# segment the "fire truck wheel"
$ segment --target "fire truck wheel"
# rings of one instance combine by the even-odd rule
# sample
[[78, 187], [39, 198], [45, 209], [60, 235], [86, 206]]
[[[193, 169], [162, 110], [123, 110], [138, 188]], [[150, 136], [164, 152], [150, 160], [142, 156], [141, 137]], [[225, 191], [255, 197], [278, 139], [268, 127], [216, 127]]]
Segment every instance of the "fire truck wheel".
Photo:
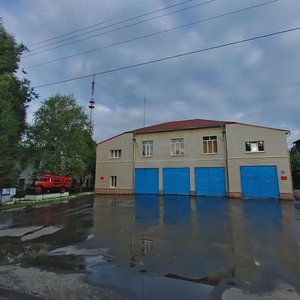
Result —
[[43, 191], [43, 187], [39, 185], [40, 186], [36, 186], [35, 191], [37, 194], [41, 194]]
[[65, 193], [66, 192], [66, 188], [65, 187], [61, 187], [60, 191], [62, 192], [60, 193]]

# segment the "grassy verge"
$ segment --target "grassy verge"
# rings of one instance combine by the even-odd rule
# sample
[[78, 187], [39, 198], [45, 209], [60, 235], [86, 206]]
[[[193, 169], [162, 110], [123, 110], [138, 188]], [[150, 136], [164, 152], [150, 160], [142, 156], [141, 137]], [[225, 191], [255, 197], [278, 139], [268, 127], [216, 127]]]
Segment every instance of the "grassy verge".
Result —
[[18, 201], [17, 199], [17, 202], [10, 204], [6, 204], [0, 205], [0, 211], [14, 208], [18, 208], [30, 206], [36, 206], [41, 205], [58, 203], [68, 201], [70, 201], [80, 197], [80, 194], [76, 194], [78, 195], [73, 195], [61, 197], [47, 199], [41, 200], [24, 200]]

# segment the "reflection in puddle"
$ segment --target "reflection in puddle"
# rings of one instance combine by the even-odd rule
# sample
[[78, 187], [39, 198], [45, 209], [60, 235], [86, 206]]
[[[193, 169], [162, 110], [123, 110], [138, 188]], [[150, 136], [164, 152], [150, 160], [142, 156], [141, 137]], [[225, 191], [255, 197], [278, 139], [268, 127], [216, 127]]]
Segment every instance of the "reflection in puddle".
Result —
[[97, 256], [101, 254], [103, 255], [104, 254], [108, 252], [108, 249], [93, 249], [79, 248], [75, 246], [66, 246], [68, 247], [58, 248], [49, 252], [49, 255], [55, 256], [66, 255], [71, 255], [90, 256]]
[[136, 272], [129, 269], [119, 267], [113, 264], [105, 263], [107, 264], [101, 264], [101, 267], [93, 265], [93, 259], [91, 265], [88, 257], [87, 266], [87, 270], [89, 274], [88, 280], [93, 284], [99, 284], [107, 286], [112, 286], [122, 293], [125, 297], [129, 297], [133, 299], [164, 299], [168, 298], [173, 299], [209, 299], [209, 295], [213, 289], [210, 285], [196, 284], [192, 282], [165, 277], [155, 276], [147, 273], [147, 271], [140, 266], [140, 271]]
[[[132, 284], [143, 277], [144, 282], [156, 280], [163, 282], [163, 278], [176, 282], [180, 285], [188, 283], [197, 286], [215, 286], [225, 281], [228, 289], [232, 284], [242, 286], [241, 282], [245, 282], [255, 290], [259, 290], [263, 293], [269, 293], [275, 287], [266, 282], [281, 279], [299, 288], [300, 266], [296, 261], [300, 258], [296, 237], [294, 208], [293, 203], [283, 203], [271, 200], [248, 200], [244, 201], [221, 198], [195, 198], [174, 196], [160, 197], [155, 195], [139, 196], [134, 197], [134, 211], [127, 205], [119, 206], [116, 200], [113, 206], [109, 205], [110, 201], [99, 196], [99, 200], [95, 197], [94, 210], [94, 233], [93, 244], [106, 245], [114, 258], [112, 264], [108, 264], [105, 269], [89, 268], [90, 280], [99, 284], [110, 284], [114, 286], [120, 286], [120, 281], [126, 283], [123, 287], [138, 294], [142, 291], [139, 284]], [[174, 299], [182, 299], [168, 287], [164, 287]], [[192, 299], [192, 295], [182, 286], [186, 299]], [[153, 300], [153, 291], [149, 291], [148, 298]]]
[[185, 277], [175, 274], [166, 274], [165, 277], [171, 278], [188, 281], [190, 282], [206, 284], [214, 286], [218, 285], [224, 278], [230, 278], [234, 276], [234, 271], [233, 269], [226, 272], [212, 273], [205, 277], [201, 278], [193, 278]]
[[235, 287], [232, 287], [223, 292], [222, 296], [222, 300], [242, 299], [245, 300], [254, 300], [258, 299], [263, 300], [279, 299], [299, 300], [300, 298], [299, 294], [295, 288], [295, 287], [289, 284], [281, 282], [276, 282], [274, 285], [273, 290], [268, 293], [264, 294], [263, 294], [258, 291], [254, 291], [250, 293], [249, 291], [240, 289]]

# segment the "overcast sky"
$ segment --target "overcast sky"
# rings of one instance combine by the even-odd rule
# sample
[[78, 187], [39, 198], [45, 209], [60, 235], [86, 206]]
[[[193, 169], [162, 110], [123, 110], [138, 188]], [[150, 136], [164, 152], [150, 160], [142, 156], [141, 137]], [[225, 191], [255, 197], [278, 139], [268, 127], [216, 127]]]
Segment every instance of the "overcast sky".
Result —
[[[241, 41], [299, 27], [300, 23], [300, 0], [260, 0], [154, 0], [150, 1], [140, 0], [0, 0], [0, 14], [6, 30], [15, 36], [17, 42], [23, 42], [31, 51], [22, 56], [20, 66], [27, 72], [26, 76], [34, 87], [112, 70], [195, 51], [196, 53], [145, 65], [95, 76], [95, 87], [94, 98], [96, 107], [93, 112], [94, 128], [94, 139], [98, 142], [124, 131], [142, 127], [144, 122], [144, 98], [145, 102], [145, 126], [170, 121], [188, 119], [207, 119], [242, 122], [291, 130], [290, 143], [300, 138], [300, 29], [246, 42]], [[92, 75], [82, 79], [36, 88], [41, 97], [29, 106], [28, 121], [32, 121], [32, 113], [36, 111], [43, 100], [57, 93], [73, 95], [89, 115]], [[197, 51], [235, 42], [239, 43], [205, 51]], [[89, 53], [76, 55], [83, 52]]]

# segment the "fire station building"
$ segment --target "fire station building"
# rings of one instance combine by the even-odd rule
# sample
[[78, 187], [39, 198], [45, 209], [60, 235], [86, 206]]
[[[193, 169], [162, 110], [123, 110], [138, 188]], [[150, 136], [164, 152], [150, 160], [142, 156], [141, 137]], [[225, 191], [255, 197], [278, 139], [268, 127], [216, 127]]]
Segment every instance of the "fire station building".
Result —
[[289, 132], [285, 130], [234, 122], [195, 119], [163, 123], [122, 133], [107, 140], [98, 143], [97, 148], [95, 192], [105, 194], [131, 194], [135, 193], [144, 194], [193, 195], [200, 196], [250, 198], [261, 198], [294, 199], [293, 194], [289, 155], [286, 136]]

